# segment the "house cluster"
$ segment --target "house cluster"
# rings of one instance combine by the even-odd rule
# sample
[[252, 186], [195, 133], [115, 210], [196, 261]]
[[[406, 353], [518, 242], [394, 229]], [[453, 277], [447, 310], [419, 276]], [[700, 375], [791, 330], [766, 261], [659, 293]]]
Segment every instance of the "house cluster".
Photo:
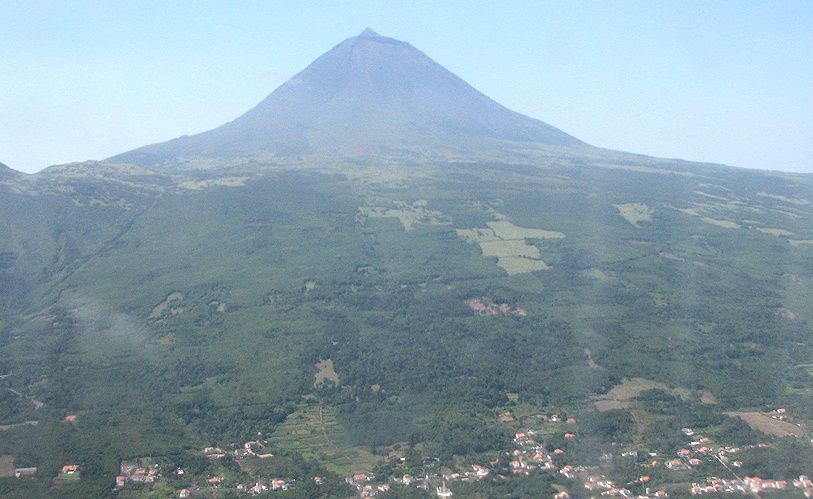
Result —
[[[683, 428], [682, 431], [685, 435], [692, 438], [687, 447], [681, 449], [677, 451], [677, 458], [669, 460], [662, 464], [669, 470], [685, 470], [699, 467], [705, 462], [714, 460], [714, 459], [727, 466], [738, 468], [742, 466], [742, 462], [732, 457], [741, 451], [741, 447], [731, 446], [716, 446], [710, 438], [695, 434], [695, 431], [689, 428]], [[649, 467], [656, 468], [660, 466], [661, 462], [656, 459], [650, 462]], [[757, 444], [747, 448], [763, 447], [769, 444]]]
[[[597, 467], [576, 466], [566, 465], [558, 472], [569, 479], [580, 479], [584, 488], [592, 494], [597, 494], [604, 497], [635, 497], [639, 498], [650, 497], [668, 497], [668, 494], [662, 489], [656, 489], [644, 488], [644, 494], [635, 495], [629, 488], [619, 486], [613, 481], [609, 479], [604, 475], [595, 474], [601, 468]], [[640, 485], [647, 485], [650, 481], [650, 476], [644, 475], [628, 483], [627, 486]]]
[[120, 473], [116, 478], [116, 488], [119, 489], [123, 488], [127, 485], [152, 485], [161, 476], [159, 466], [153, 462], [151, 458], [140, 458], [133, 460], [125, 460], [120, 463]]
[[511, 453], [511, 460], [509, 466], [512, 474], [528, 474], [533, 471], [548, 470], [552, 470], [554, 467], [551, 456], [545, 447], [537, 442], [534, 438], [535, 433], [531, 430], [527, 430], [529, 431], [516, 433], [513, 441], [515, 448]]
[[294, 482], [294, 480], [287, 480], [278, 478], [274, 478], [266, 482], [256, 482], [254, 486], [247, 488], [240, 486], [237, 487], [238, 490], [244, 490], [251, 495], [259, 495], [269, 491], [284, 491], [289, 489]]
[[795, 488], [800, 489], [807, 498], [813, 497], [813, 483], [806, 475], [801, 475], [798, 479], [790, 481], [784, 480], [780, 480], [764, 479], [760, 477], [746, 477], [742, 479], [723, 479], [715, 477], [707, 478], [705, 483], [692, 483], [691, 492], [694, 495], [730, 493], [735, 494], [747, 494], [752, 493], [756, 494], [778, 490], [786, 490], [790, 488]]
[[[603, 497], [619, 497], [640, 499], [659, 498], [668, 498], [668, 493], [663, 489], [654, 489], [646, 488], [643, 494], [634, 494], [627, 488], [616, 486], [614, 482], [603, 476], [597, 476], [589, 475], [584, 478], [584, 487], [591, 493]], [[563, 499], [569, 499], [570, 495], [567, 491], [562, 491], [553, 497]], [[633, 482], [634, 483], [640, 483], [640, 479]]]
[[238, 459], [244, 459], [250, 457], [256, 457], [264, 459], [273, 457], [273, 454], [264, 452], [267, 442], [258, 440], [246, 441], [242, 446], [235, 444], [231, 444], [231, 448], [228, 452], [218, 447], [207, 447], [203, 449], [203, 454], [210, 459], [224, 459], [229, 454]]
[[527, 311], [521, 307], [517, 306], [512, 306], [506, 303], [495, 303], [490, 299], [486, 297], [467, 299], [465, 304], [476, 314], [482, 316], [507, 316], [509, 315], [521, 317], [527, 316]]
[[355, 472], [350, 476], [345, 478], [346, 482], [357, 490], [361, 498], [366, 498], [375, 497], [390, 490], [390, 485], [385, 483], [383, 484], [372, 483], [375, 481], [375, 477], [372, 473], [362, 472]]

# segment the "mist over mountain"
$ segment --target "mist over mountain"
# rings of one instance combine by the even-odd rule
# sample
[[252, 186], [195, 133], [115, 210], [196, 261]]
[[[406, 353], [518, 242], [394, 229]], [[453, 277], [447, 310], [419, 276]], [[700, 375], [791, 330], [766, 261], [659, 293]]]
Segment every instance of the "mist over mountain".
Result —
[[582, 147], [585, 143], [545, 123], [509, 110], [489, 98], [409, 44], [382, 36], [367, 28], [362, 34], [343, 41], [277, 89], [255, 107], [233, 121], [210, 131], [144, 147], [116, 156], [113, 160], [145, 164], [160, 163], [174, 158], [204, 156], [222, 157], [267, 154], [283, 156], [334, 153], [354, 155], [392, 151], [409, 151], [430, 149], [450, 151], [489, 147], [495, 148], [518, 142], [558, 146]]

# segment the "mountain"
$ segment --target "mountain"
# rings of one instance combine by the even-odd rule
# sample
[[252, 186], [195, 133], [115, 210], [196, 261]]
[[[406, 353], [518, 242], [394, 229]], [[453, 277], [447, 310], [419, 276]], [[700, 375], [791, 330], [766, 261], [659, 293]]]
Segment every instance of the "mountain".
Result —
[[0, 178], [8, 176], [12, 176], [16, 174], [17, 172], [6, 165], [0, 162]]
[[[596, 149], [496, 105], [407, 45], [368, 32], [339, 45], [245, 116], [215, 131], [122, 155], [119, 160], [72, 163], [0, 178], [0, 497], [113, 497], [116, 475], [128, 475], [120, 497], [178, 497], [184, 487], [201, 496], [232, 497], [282, 478], [290, 488], [285, 497], [359, 497], [359, 487], [391, 486], [389, 497], [430, 497], [447, 474], [455, 497], [550, 497], [567, 489], [580, 498], [584, 487], [627, 487], [631, 496], [664, 489], [676, 497], [689, 496], [691, 484], [725, 473], [713, 455], [725, 453], [740, 475], [791, 480], [813, 469], [813, 199], [813, 175], [754, 171]], [[372, 160], [346, 159], [373, 142], [380, 152]], [[300, 150], [323, 154], [323, 159], [273, 156]], [[152, 488], [135, 474], [155, 467], [159, 469]], [[34, 477], [12, 479], [15, 467], [38, 467]], [[81, 466], [81, 475], [58, 473], [68, 463]], [[376, 473], [373, 481], [352, 480], [359, 471]], [[220, 154], [218, 162], [184, 160]], [[665, 462], [687, 453], [676, 465], [665, 471]], [[601, 473], [567, 473], [567, 466]]]
[[484, 95], [408, 43], [385, 37], [368, 29], [359, 35], [343, 41], [277, 89], [255, 107], [233, 121], [210, 131], [140, 148], [114, 157], [115, 161], [148, 164], [168, 161], [174, 158], [207, 156], [222, 157], [265, 155], [342, 154], [353, 155], [394, 151], [414, 151], [418, 150], [459, 151], [486, 147], [499, 148], [515, 143], [576, 147], [585, 146], [581, 141], [545, 123], [509, 110]]

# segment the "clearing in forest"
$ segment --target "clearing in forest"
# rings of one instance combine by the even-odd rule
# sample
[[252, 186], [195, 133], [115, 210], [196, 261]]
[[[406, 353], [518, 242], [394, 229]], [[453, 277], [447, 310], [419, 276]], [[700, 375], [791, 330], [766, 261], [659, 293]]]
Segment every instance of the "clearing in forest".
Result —
[[174, 291], [169, 293], [164, 300], [153, 308], [148, 317], [148, 318], [153, 319], [160, 317], [171, 303], [183, 300], [185, 296], [180, 292]]
[[538, 248], [527, 243], [527, 239], [562, 239], [566, 235], [560, 232], [538, 229], [519, 227], [506, 220], [489, 221], [486, 228], [458, 229], [457, 234], [467, 242], [479, 244], [483, 256], [497, 257], [497, 265], [504, 269], [509, 275], [548, 269], [549, 267], [542, 259]]
[[8, 478], [14, 476], [15, 468], [13, 463], [14, 457], [10, 455], [2, 455], [0, 458], [0, 478]]
[[652, 211], [650, 207], [644, 203], [625, 203], [623, 204], [614, 204], [613, 206], [619, 211], [620, 215], [636, 228], [640, 228], [640, 222], [652, 222]]
[[691, 394], [686, 388], [671, 388], [663, 383], [642, 378], [625, 378], [622, 382], [614, 387], [607, 393], [603, 395], [596, 395], [591, 397], [597, 410], [601, 411], [605, 411], [613, 409], [626, 409], [632, 406], [632, 400], [636, 398], [645, 391], [655, 389], [663, 390], [679, 397], [684, 400], [690, 400]]
[[451, 223], [448, 217], [439, 211], [434, 210], [427, 208], [428, 202], [425, 200], [418, 200], [411, 204], [403, 202], [396, 202], [394, 208], [380, 207], [363, 207], [359, 209], [362, 216], [369, 218], [397, 218], [400, 222], [406, 231], [413, 230], [415, 225], [419, 224], [430, 225], [443, 225]]
[[317, 372], [314, 376], [314, 388], [318, 388], [328, 382], [329, 382], [336, 386], [340, 386], [340, 380], [338, 374], [334, 371], [333, 361], [330, 359], [326, 359], [316, 363]]
[[203, 190], [218, 186], [229, 187], [239, 187], [244, 186], [249, 177], [241, 176], [243, 177], [224, 177], [212, 179], [192, 180], [188, 180], [177, 185], [182, 189], [191, 190]]
[[793, 236], [794, 233], [784, 229], [778, 228], [757, 228], [758, 231], [768, 235], [779, 237], [788, 236]]
[[768, 435], [783, 437], [786, 436], [795, 436], [799, 437], [804, 436], [804, 432], [802, 428], [798, 427], [791, 423], [773, 418], [761, 412], [726, 412], [725, 415], [732, 417], [737, 417], [743, 420], [752, 428]]
[[600, 269], [596, 268], [592, 268], [587, 270], [582, 271], [583, 275], [589, 278], [604, 282], [610, 280], [613, 276], [606, 272]]
[[763, 197], [780, 201], [800, 206], [802, 206], [811, 203], [807, 200], [802, 198], [790, 197], [762, 192], [760, 192], [756, 195]]

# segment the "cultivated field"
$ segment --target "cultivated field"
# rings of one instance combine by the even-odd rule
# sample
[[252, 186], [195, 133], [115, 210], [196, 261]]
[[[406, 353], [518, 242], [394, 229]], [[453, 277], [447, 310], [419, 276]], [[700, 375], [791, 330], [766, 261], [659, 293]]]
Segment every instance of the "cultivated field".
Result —
[[343, 443], [344, 437], [342, 428], [336, 419], [336, 411], [333, 407], [318, 405], [310, 405], [302, 407], [287, 418], [285, 422], [277, 427], [269, 439], [270, 447], [297, 451], [305, 458], [317, 461], [333, 472], [345, 476], [357, 471], [371, 471], [374, 465], [379, 461], [377, 457], [363, 449], [349, 446]]

